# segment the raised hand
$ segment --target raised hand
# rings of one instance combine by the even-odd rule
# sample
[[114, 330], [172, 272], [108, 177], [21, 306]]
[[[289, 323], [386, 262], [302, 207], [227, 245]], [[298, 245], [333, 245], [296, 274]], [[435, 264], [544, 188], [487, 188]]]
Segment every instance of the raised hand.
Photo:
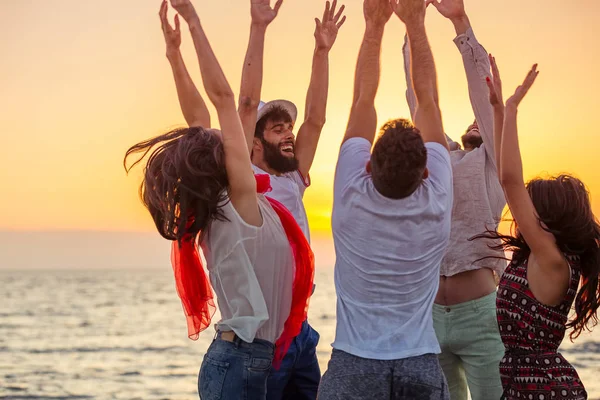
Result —
[[489, 89], [490, 95], [490, 102], [492, 106], [497, 107], [504, 107], [502, 91], [502, 82], [500, 76], [499, 70], [496, 63], [495, 57], [489, 54], [489, 59], [491, 67], [492, 74], [492, 78], [486, 78], [487, 85]]
[[463, 0], [427, 0], [426, 5], [432, 4], [443, 16], [451, 20], [461, 18], [466, 16]]
[[424, 22], [425, 16], [426, 7], [426, 3], [422, 0], [388, 0], [391, 8], [396, 14], [404, 23], [419, 22]]
[[160, 8], [159, 15], [163, 32], [165, 39], [167, 50], [167, 52], [179, 50], [181, 43], [181, 36], [179, 16], [177, 14], [175, 17], [175, 29], [171, 26], [167, 18], [168, 4], [166, 0], [163, 0]]
[[171, 0], [171, 5], [185, 21], [189, 23], [194, 20], [198, 18], [196, 11], [190, 0]]
[[277, 1], [272, 9], [270, 5], [270, 0], [251, 0], [251, 11], [252, 23], [267, 26], [275, 19], [282, 4], [284, 0], [277, 0]]
[[363, 7], [363, 11], [365, 19], [368, 23], [374, 24], [376, 26], [382, 26], [386, 24], [389, 20], [393, 12], [389, 0], [364, 0]]
[[346, 19], [346, 16], [341, 17], [346, 6], [342, 5], [336, 15], [337, 0], [333, 0], [333, 3], [330, 8], [330, 2], [327, 1], [322, 21], [315, 17], [316, 26], [315, 33], [316, 45], [318, 49], [330, 50], [335, 42], [339, 29], [344, 23]]
[[507, 100], [506, 105], [509, 106], [518, 107], [521, 102], [535, 81], [539, 73], [537, 70], [537, 64], [534, 64], [528, 73], [522, 85], [518, 86], [514, 94]]

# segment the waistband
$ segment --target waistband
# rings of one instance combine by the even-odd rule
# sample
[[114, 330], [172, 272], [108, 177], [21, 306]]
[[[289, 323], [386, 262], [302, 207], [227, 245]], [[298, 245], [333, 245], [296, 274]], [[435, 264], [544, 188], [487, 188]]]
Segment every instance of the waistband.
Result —
[[251, 343], [245, 342], [240, 338], [232, 331], [216, 331], [214, 339], [215, 341], [219, 341], [232, 343], [236, 348], [241, 348], [254, 349], [258, 347], [264, 348], [266, 350], [274, 354], [275, 345], [271, 342], [266, 340], [260, 339], [256, 339]]
[[533, 349], [511, 348], [505, 348], [505, 355], [510, 356], [521, 357], [519, 356], [537, 357], [560, 356], [562, 355], [558, 351], [558, 349], [554, 350], [537, 350]]
[[477, 311], [484, 308], [496, 307], [496, 302], [497, 292], [495, 291], [480, 298], [462, 303], [446, 306], [433, 303], [433, 312], [460, 312]]

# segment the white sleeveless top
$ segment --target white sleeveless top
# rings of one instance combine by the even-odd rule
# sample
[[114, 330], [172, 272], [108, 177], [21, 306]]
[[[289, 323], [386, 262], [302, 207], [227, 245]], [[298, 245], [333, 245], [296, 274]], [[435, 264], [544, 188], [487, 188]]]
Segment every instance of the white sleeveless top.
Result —
[[217, 323], [217, 330], [234, 331], [239, 338], [249, 343], [256, 339], [267, 340], [274, 343], [281, 334], [291, 308], [294, 260], [290, 245], [280, 219], [267, 200], [262, 194], [257, 194], [259, 207], [263, 221], [262, 227], [252, 226], [243, 221], [229, 200], [221, 209], [228, 221], [213, 221], [207, 235], [201, 245], [206, 261], [212, 286], [215, 292], [222, 319]]

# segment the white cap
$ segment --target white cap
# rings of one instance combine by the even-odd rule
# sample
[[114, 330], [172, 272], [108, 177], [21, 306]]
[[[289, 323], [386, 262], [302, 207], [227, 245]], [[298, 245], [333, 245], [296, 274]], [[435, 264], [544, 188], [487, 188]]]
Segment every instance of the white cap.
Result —
[[292, 102], [285, 100], [274, 100], [266, 103], [261, 101], [258, 107], [257, 122], [266, 114], [274, 108], [279, 107], [283, 109], [288, 112], [291, 117], [293, 122], [295, 122], [297, 118], [297, 108]]

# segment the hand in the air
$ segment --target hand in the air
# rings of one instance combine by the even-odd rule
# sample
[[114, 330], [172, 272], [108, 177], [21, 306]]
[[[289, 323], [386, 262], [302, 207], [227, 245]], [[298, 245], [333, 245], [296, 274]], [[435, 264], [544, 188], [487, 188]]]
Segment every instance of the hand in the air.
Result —
[[316, 26], [314, 35], [315, 35], [317, 48], [321, 49], [330, 50], [335, 42], [339, 29], [344, 23], [346, 19], [346, 16], [341, 17], [346, 6], [342, 5], [336, 14], [337, 0], [333, 0], [333, 4], [330, 5], [329, 1], [326, 2], [326, 6], [322, 21], [315, 17]]

